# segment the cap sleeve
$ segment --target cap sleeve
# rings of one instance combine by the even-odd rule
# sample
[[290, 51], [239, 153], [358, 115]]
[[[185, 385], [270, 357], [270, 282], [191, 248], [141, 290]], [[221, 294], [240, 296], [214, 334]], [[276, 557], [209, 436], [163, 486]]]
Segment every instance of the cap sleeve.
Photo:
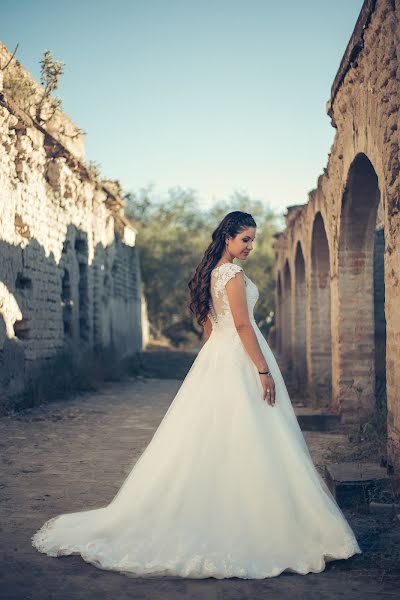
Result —
[[220, 281], [222, 286], [225, 286], [228, 281], [232, 278], [239, 272], [243, 271], [242, 267], [236, 264], [232, 263], [225, 263], [225, 264], [220, 270]]

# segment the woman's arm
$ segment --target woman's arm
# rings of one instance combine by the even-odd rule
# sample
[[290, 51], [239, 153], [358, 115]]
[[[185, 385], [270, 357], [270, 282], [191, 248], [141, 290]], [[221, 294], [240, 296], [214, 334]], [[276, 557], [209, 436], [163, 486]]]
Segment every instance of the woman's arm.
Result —
[[[240, 271], [226, 283], [226, 290], [235, 326], [243, 344], [250, 357], [257, 368], [261, 372], [270, 371], [262, 351], [249, 316], [243, 271]], [[272, 377], [263, 374], [259, 374], [264, 392], [263, 397], [267, 399], [270, 404], [274, 406], [275, 400], [275, 385]]]
[[269, 368], [261, 349], [254, 329], [250, 321], [246, 296], [244, 276], [243, 271], [240, 271], [226, 283], [226, 289], [231, 310], [235, 326], [244, 345], [248, 353], [259, 371], [268, 371]]

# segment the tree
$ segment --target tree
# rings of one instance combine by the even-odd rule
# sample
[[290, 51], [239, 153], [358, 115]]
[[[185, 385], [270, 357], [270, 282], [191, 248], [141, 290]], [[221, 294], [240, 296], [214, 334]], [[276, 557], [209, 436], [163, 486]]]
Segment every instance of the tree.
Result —
[[[59, 85], [60, 79], [64, 71], [65, 64], [53, 58], [51, 51], [45, 50], [40, 61], [41, 68], [40, 81], [44, 89], [43, 95], [37, 105], [36, 110], [36, 119], [40, 122], [49, 121], [54, 115], [58, 108], [59, 110], [63, 101], [58, 97], [51, 97], [51, 94], [57, 90]], [[43, 109], [48, 110], [47, 114], [43, 115]]]
[[274, 279], [273, 275], [274, 259], [272, 248], [272, 235], [277, 229], [277, 215], [260, 201], [254, 200], [243, 194], [235, 192], [229, 201], [221, 201], [208, 210], [200, 210], [195, 191], [176, 187], [169, 190], [166, 198], [157, 197], [151, 185], [135, 193], [131, 192], [124, 197], [127, 204], [126, 214], [138, 231], [137, 242], [140, 255], [142, 274], [150, 321], [157, 330], [177, 344], [185, 338], [187, 343], [196, 341], [202, 334], [188, 307], [189, 300], [187, 284], [211, 239], [211, 233], [226, 213], [235, 210], [242, 210], [253, 214], [257, 224], [257, 235], [255, 251], [246, 262], [246, 273], [259, 286], [260, 296], [255, 309], [255, 318], [260, 328], [266, 333], [271, 325], [274, 309]]

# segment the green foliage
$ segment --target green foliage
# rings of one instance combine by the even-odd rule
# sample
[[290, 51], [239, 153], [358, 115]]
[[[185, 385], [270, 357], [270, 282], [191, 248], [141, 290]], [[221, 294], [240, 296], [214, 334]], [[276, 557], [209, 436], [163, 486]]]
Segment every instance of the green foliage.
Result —
[[[36, 108], [36, 118], [40, 121], [49, 121], [54, 115], [57, 109], [61, 108], [62, 100], [58, 97], [51, 97], [51, 94], [57, 90], [59, 85], [60, 79], [64, 71], [64, 63], [53, 58], [51, 51], [47, 50], [43, 53], [40, 63], [41, 68], [40, 81], [44, 89], [43, 95]], [[50, 112], [44, 117], [41, 113], [46, 102], [50, 104]]]
[[60, 61], [55, 60], [52, 55], [51, 51], [45, 50], [40, 61], [41, 68], [40, 81], [44, 88], [44, 94], [49, 95], [57, 90], [59, 84], [60, 78], [64, 71], [64, 64]]
[[[4, 67], [4, 80], [3, 85], [6, 92], [20, 107], [23, 110], [29, 114], [32, 110], [36, 119], [42, 123], [49, 121], [53, 117], [57, 110], [61, 108], [62, 102], [61, 98], [51, 96], [58, 88], [61, 77], [64, 71], [64, 63], [53, 58], [51, 51], [47, 50], [43, 53], [40, 63], [41, 68], [40, 79], [44, 92], [40, 95], [33, 81], [14, 66], [7, 64], [8, 69]], [[79, 130], [72, 137], [79, 135], [83, 132]]]
[[[177, 187], [169, 189], [167, 198], [160, 198], [155, 195], [151, 185], [135, 193], [126, 194], [125, 198], [127, 205], [126, 214], [138, 231], [137, 244], [140, 254], [141, 268], [150, 321], [159, 333], [168, 336], [174, 344], [196, 342], [202, 333], [188, 307], [189, 301], [188, 283], [211, 240], [211, 234], [225, 214], [234, 210], [242, 210], [252, 214], [257, 224], [257, 237], [252, 254], [246, 262], [246, 273], [259, 287], [260, 297], [255, 310], [255, 317], [261, 329], [266, 333], [273, 322], [274, 306], [274, 279], [273, 275], [274, 259], [272, 248], [272, 236], [278, 228], [278, 216], [262, 203], [237, 192], [227, 201], [220, 201], [208, 210], [200, 210], [195, 192]], [[187, 332], [187, 336], [183, 336], [183, 330]]]
[[34, 101], [35, 91], [33, 82], [27, 78], [21, 77], [13, 70], [7, 70], [4, 74], [4, 81], [3, 83], [6, 94], [16, 102], [20, 108], [26, 112], [29, 112], [29, 109]]

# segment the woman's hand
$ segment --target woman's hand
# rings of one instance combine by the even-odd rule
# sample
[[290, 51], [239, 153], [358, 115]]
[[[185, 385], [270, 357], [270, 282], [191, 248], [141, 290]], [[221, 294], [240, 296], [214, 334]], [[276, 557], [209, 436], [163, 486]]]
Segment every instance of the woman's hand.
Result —
[[269, 405], [274, 406], [275, 404], [275, 383], [273, 377], [265, 374], [259, 374], [263, 390], [263, 400], [267, 400]]

